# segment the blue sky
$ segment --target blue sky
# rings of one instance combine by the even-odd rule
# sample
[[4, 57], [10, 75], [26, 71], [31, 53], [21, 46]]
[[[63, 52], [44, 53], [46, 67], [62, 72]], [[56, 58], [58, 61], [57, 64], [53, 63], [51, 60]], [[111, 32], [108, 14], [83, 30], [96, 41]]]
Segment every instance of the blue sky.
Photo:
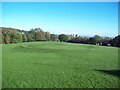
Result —
[[32, 28], [37, 28], [39, 27], [45, 31], [49, 31], [50, 33], [61, 34], [59, 33], [70, 34], [77, 34], [87, 36], [92, 36], [97, 34], [103, 36], [108, 36], [113, 37], [117, 35], [118, 35], [118, 3], [116, 2], [3, 2], [2, 5], [2, 26], [5, 27], [11, 27], [20, 29], [25, 30], [29, 30]]

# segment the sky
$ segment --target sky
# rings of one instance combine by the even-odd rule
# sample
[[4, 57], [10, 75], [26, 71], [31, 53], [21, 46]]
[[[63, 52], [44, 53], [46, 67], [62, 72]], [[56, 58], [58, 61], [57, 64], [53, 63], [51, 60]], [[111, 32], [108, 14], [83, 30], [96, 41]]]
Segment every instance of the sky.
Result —
[[10, 27], [19, 29], [24, 30], [28, 30], [28, 31], [32, 28], [40, 28], [44, 30], [42, 31], [47, 31], [51, 33], [58, 34], [77, 34], [83, 36], [91, 36], [96, 35], [113, 37], [118, 35], [118, 3], [116, 2], [2, 2], [2, 26], [5, 27]]
[[119, 2], [119, 0], [0, 0], [3, 2]]

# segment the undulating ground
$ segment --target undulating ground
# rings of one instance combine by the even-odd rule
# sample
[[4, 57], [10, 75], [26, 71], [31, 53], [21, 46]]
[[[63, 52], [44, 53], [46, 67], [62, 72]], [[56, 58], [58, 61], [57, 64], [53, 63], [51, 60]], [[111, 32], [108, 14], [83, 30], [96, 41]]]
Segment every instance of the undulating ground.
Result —
[[93, 45], [78, 44], [59, 42], [33, 42], [29, 43], [25, 43], [11, 44], [2, 45], [3, 52], [2, 53], [2, 71], [3, 69], [2, 76], [3, 74], [2, 81], [2, 87], [5, 88], [56, 88], [107, 88], [114, 88], [118, 87], [118, 79], [120, 76], [118, 68], [118, 48], [114, 47], [97, 46]]
[[2, 89], [2, 44], [0, 44], [0, 89]]

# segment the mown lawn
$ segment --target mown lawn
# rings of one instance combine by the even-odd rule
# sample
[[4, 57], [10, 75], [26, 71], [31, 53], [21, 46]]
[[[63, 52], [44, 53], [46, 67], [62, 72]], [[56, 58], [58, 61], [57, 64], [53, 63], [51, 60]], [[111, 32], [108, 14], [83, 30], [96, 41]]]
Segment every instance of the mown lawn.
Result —
[[0, 44], [0, 89], [2, 89], [2, 44]]
[[114, 47], [97, 46], [93, 45], [78, 44], [59, 42], [33, 42], [29, 43], [25, 43], [13, 44], [2, 45], [3, 52], [2, 54], [3, 62], [2, 60], [3, 78], [2, 88], [7, 88], [56, 88], [107, 88], [113, 88], [118, 87], [118, 80], [119, 76], [118, 65], [118, 48]]

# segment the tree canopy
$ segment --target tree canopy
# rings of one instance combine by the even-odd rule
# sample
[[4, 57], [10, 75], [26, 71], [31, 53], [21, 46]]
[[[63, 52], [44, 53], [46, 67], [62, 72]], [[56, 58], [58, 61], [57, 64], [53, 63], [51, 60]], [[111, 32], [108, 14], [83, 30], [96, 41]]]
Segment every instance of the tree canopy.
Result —
[[71, 34], [72, 35], [60, 34], [61, 35], [51, 34], [51, 33], [46, 31], [46, 32], [44, 31], [40, 28], [31, 29], [30, 31], [21, 30], [13, 28], [9, 28], [1, 27], [0, 30], [0, 39], [1, 37], [0, 43], [8, 44], [13, 43], [27, 42], [44, 41], [57, 41], [66, 42], [77, 43], [90, 44], [101, 45], [106, 46], [110, 45], [111, 46], [120, 47], [120, 35], [117, 36], [113, 38], [107, 37], [102, 37], [98, 35], [94, 35], [93, 37], [83, 37], [76, 34], [77, 35]]

